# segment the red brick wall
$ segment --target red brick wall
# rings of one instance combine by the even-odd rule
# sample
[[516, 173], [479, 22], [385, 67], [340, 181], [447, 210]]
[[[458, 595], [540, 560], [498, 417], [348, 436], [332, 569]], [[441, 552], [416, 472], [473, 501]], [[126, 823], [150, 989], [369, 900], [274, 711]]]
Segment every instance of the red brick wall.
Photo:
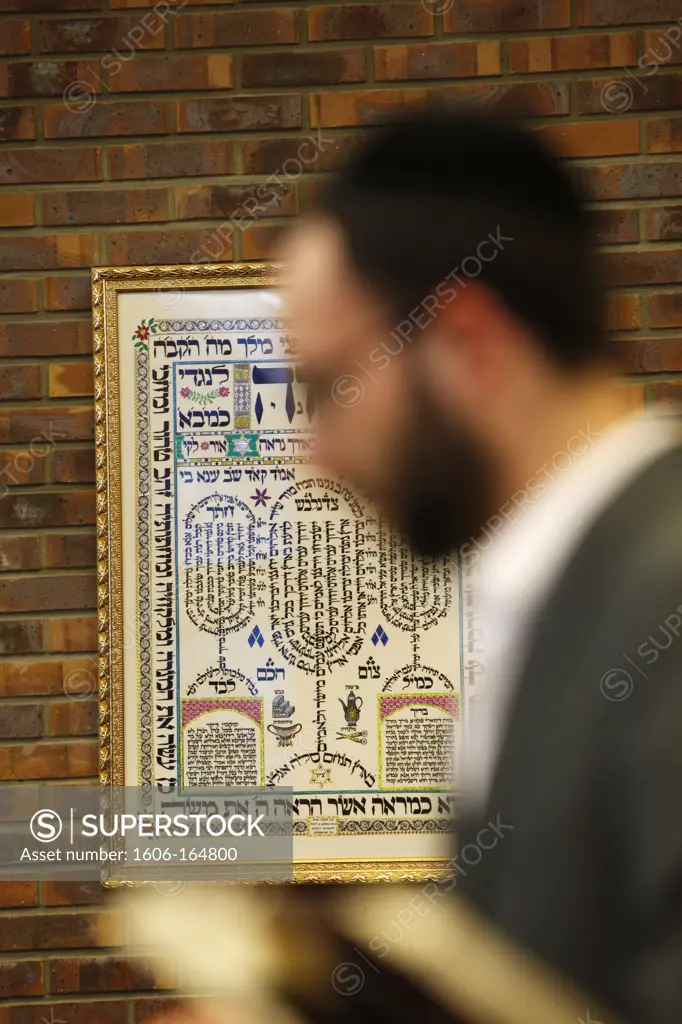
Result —
[[[89, 268], [96, 264], [188, 262], [204, 249], [220, 260], [264, 257], [280, 219], [305, 207], [315, 182], [376, 114], [435, 93], [490, 103], [517, 101], [533, 112], [533, 124], [578, 167], [591, 197], [610, 293], [609, 326], [632, 374], [626, 393], [633, 406], [659, 395], [674, 395], [682, 363], [682, 28], [680, 0], [412, 0], [343, 4], [177, 0], [0, 0], [0, 659], [0, 780], [94, 778], [97, 768], [92, 660], [96, 637], [91, 336]], [[0, 1024], [67, 1021], [131, 1024], [154, 1007], [152, 977], [115, 959], [115, 948], [95, 951], [97, 919], [107, 912], [96, 886], [0, 884], [0, 999]]]

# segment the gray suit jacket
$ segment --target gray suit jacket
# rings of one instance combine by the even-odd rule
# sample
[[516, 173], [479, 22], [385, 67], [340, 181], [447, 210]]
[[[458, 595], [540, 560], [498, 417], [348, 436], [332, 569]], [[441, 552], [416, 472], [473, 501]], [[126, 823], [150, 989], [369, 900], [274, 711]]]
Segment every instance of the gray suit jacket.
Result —
[[549, 962], [628, 1021], [644, 1024], [682, 1024], [682, 448], [675, 448], [646, 469], [596, 522], [551, 594], [537, 622], [512, 707], [486, 808], [460, 821], [459, 846], [477, 844], [476, 835], [489, 821], [514, 826], [502, 830], [495, 845], [486, 834], [485, 847], [457, 872], [457, 887], [513, 938]]

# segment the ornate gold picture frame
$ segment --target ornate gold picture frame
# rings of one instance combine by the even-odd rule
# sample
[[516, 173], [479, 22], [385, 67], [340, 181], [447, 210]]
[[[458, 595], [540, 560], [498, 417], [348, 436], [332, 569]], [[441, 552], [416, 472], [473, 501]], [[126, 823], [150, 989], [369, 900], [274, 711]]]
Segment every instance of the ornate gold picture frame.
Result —
[[93, 269], [100, 716], [100, 780], [104, 785], [293, 786], [295, 881], [419, 881], [443, 876], [450, 849], [455, 790], [444, 769], [454, 763], [465, 714], [466, 680], [474, 693], [476, 656], [467, 598], [457, 564], [416, 559], [350, 488], [314, 466], [311, 400], [295, 368], [295, 343], [285, 328], [275, 265], [237, 264]]

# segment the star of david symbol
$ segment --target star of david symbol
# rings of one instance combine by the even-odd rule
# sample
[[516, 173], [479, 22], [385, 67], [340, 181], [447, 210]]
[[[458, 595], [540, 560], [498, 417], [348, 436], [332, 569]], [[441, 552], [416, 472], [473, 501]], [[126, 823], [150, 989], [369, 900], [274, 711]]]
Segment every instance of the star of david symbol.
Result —
[[310, 782], [314, 784], [319, 784], [321, 788], [326, 784], [331, 782], [331, 768], [326, 768], [318, 767], [311, 770]]

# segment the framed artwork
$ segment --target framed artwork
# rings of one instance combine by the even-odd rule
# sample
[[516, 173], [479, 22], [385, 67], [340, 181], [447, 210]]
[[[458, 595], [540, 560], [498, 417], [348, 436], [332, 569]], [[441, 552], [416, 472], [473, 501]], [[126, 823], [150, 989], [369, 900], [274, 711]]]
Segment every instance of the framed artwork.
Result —
[[468, 702], [476, 699], [477, 633], [465, 578], [454, 561], [417, 559], [351, 488], [314, 464], [314, 407], [296, 368], [296, 342], [286, 328], [275, 266], [250, 264], [95, 269], [93, 273], [100, 703], [100, 775], [103, 785], [292, 788], [295, 880], [422, 880], [441, 876], [449, 854], [456, 797], [456, 764]]

